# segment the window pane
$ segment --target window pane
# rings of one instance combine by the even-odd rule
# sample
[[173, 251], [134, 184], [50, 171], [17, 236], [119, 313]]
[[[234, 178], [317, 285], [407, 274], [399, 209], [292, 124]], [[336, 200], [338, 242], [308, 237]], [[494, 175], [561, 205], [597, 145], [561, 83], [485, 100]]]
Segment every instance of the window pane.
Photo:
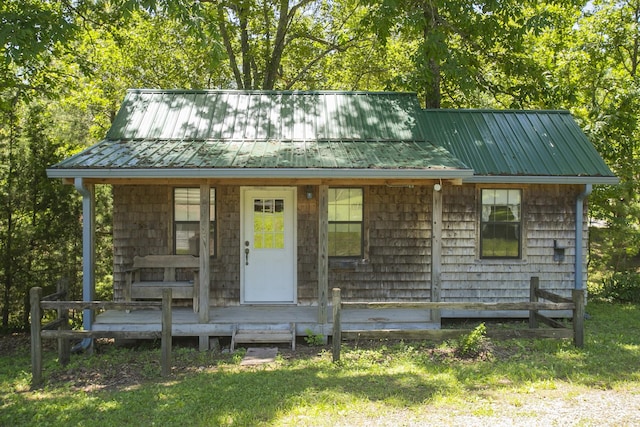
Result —
[[175, 238], [176, 254], [184, 254], [197, 255], [199, 250], [199, 223], [176, 223], [175, 228], [176, 226]]
[[357, 188], [353, 188], [349, 190], [349, 196], [350, 214], [349, 221], [362, 221], [363, 194], [362, 189]]
[[353, 224], [335, 223], [329, 225], [329, 256], [356, 257], [360, 257], [362, 254], [361, 250], [362, 244], [362, 239], [361, 224]]
[[215, 189], [211, 187], [210, 192], [210, 219], [212, 222], [215, 221], [216, 211], [215, 207], [216, 205], [216, 198]]
[[363, 210], [363, 190], [360, 188], [329, 188], [328, 212], [329, 226], [329, 255], [340, 257], [358, 257], [362, 256], [362, 232]]
[[[174, 217], [175, 221], [194, 221], [196, 222], [200, 220], [200, 188], [174, 188]], [[210, 220], [215, 221], [215, 189], [210, 189]]]
[[342, 188], [331, 188], [329, 191], [329, 221], [362, 221], [362, 214], [363, 196], [362, 189], [358, 188], [340, 189]]
[[348, 221], [349, 219], [349, 206], [347, 205], [337, 205], [335, 211], [336, 213], [334, 221]]
[[515, 189], [483, 189], [481, 193], [482, 202], [481, 223], [481, 257], [492, 258], [520, 258], [521, 223], [521, 190]]
[[482, 240], [482, 257], [494, 257], [517, 258], [519, 255], [519, 236], [520, 234], [519, 225], [515, 224], [488, 224], [483, 225]]
[[176, 188], [174, 191], [175, 215], [175, 221], [199, 221], [200, 192], [199, 188]]
[[[198, 255], [199, 251], [199, 233], [200, 211], [200, 188], [196, 187], [192, 188], [174, 188], [174, 232], [175, 254], [185, 254]], [[210, 247], [210, 255], [215, 255], [215, 188], [210, 189], [210, 239], [209, 243]]]

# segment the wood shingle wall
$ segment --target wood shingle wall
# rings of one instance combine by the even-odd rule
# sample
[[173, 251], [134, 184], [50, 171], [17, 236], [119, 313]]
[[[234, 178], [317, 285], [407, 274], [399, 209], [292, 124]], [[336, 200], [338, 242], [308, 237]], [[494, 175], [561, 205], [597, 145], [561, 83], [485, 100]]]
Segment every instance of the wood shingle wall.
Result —
[[364, 190], [365, 220], [365, 253], [365, 261], [354, 265], [347, 263], [330, 263], [329, 286], [342, 288], [342, 298], [347, 301], [429, 301], [430, 296], [431, 214], [431, 188], [423, 186], [405, 187], [369, 186]]
[[[445, 185], [443, 189], [442, 282], [442, 301], [526, 301], [528, 297], [530, 276], [539, 276], [542, 287], [569, 297], [573, 287], [575, 200], [580, 191], [580, 186], [542, 185], [520, 186], [523, 191], [523, 256], [521, 260], [479, 260], [478, 226], [479, 196], [480, 186], [468, 185], [457, 186]], [[329, 287], [341, 287], [344, 301], [429, 301], [431, 297], [431, 228], [432, 190], [430, 186], [364, 186], [365, 232], [365, 260], [331, 261], [329, 271]], [[124, 271], [131, 266], [134, 255], [169, 254], [172, 250], [172, 185], [113, 185], [114, 203], [114, 283], [116, 300], [123, 299]], [[217, 242], [216, 257], [211, 259], [211, 277], [210, 296], [212, 305], [238, 305], [240, 298], [240, 186], [217, 185], [216, 192]], [[317, 304], [318, 201], [316, 197], [307, 200], [305, 185], [298, 188], [297, 238], [298, 242], [298, 301], [300, 305]], [[565, 248], [564, 261], [554, 261], [554, 239], [559, 247]], [[585, 226], [585, 252], [587, 243], [587, 231]]]
[[[442, 301], [510, 302], [525, 301], [529, 295], [529, 282], [532, 275], [540, 277], [541, 287], [568, 297], [574, 285], [575, 200], [580, 191], [579, 186], [539, 185], [516, 187], [523, 189], [523, 252], [521, 260], [479, 259], [479, 225], [476, 213], [479, 209], [479, 188], [471, 185], [445, 188], [443, 214]], [[565, 248], [565, 256], [563, 262], [554, 261], [554, 239], [558, 246]], [[585, 254], [587, 234], [585, 227]], [[497, 185], [491, 188], [506, 188]]]
[[168, 227], [171, 222], [172, 215], [171, 208], [171, 195], [166, 186], [129, 186], [113, 185], [113, 234], [114, 256], [114, 299], [119, 301], [124, 299], [125, 270], [133, 266], [133, 256], [157, 255], [168, 254], [167, 248], [172, 246], [170, 241], [171, 237]]

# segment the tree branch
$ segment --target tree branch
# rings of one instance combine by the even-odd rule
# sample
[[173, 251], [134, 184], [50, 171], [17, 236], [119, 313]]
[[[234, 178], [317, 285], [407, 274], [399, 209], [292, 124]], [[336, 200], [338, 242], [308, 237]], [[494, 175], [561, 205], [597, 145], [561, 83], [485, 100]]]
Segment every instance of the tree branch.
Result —
[[243, 83], [242, 76], [239, 70], [235, 54], [232, 47], [230, 37], [226, 27], [225, 12], [223, 3], [218, 3], [217, 8], [217, 20], [219, 29], [229, 60], [231, 69], [233, 73], [238, 88], [243, 89]]

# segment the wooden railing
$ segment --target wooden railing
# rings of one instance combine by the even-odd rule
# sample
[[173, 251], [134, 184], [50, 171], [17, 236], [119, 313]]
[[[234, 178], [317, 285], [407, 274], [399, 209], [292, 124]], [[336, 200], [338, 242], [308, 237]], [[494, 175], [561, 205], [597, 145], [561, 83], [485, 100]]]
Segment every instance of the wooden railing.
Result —
[[[60, 363], [64, 365], [70, 360], [70, 339], [114, 338], [119, 339], [132, 339], [161, 338], [161, 376], [170, 376], [171, 363], [172, 327], [172, 313], [171, 309], [172, 293], [171, 288], [163, 289], [162, 296], [162, 302], [155, 302], [138, 301], [134, 302], [78, 301], [61, 301], [60, 299], [66, 297], [66, 289], [47, 296], [42, 297], [42, 288], [36, 287], [30, 289], [31, 321], [31, 350], [32, 372], [32, 387], [36, 387], [42, 384], [42, 338], [58, 339], [58, 358]], [[100, 309], [111, 310], [162, 309], [161, 332], [102, 331], [86, 330], [70, 330], [68, 310], [93, 310]], [[43, 310], [56, 310], [58, 314], [56, 319], [47, 324], [42, 324]]]
[[[340, 360], [341, 344], [343, 339], [349, 340], [361, 338], [368, 339], [390, 338], [405, 339], [426, 339], [441, 340], [454, 338], [471, 331], [467, 329], [404, 329], [362, 330], [342, 330], [341, 319], [341, 309], [415, 309], [434, 310], [449, 309], [467, 311], [529, 311], [529, 329], [515, 329], [495, 331], [487, 330], [488, 337], [503, 339], [512, 338], [573, 338], [574, 346], [582, 348], [584, 343], [585, 290], [573, 290], [571, 300], [539, 288], [539, 277], [532, 277], [530, 284], [530, 302], [500, 303], [466, 302], [342, 302], [340, 288], [332, 289], [333, 323], [332, 351], [334, 361]], [[569, 310], [573, 312], [572, 328], [568, 328], [562, 323], [540, 314], [539, 311], [561, 311]], [[551, 329], [537, 327], [540, 322], [552, 327]], [[550, 302], [540, 302], [540, 298]]]

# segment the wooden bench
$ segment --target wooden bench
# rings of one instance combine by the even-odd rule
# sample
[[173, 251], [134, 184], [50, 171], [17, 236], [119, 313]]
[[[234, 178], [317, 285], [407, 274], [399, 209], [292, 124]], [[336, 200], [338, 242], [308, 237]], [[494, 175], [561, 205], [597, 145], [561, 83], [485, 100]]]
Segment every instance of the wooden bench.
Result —
[[[172, 288], [173, 299], [193, 299], [193, 310], [198, 312], [199, 278], [199, 258], [189, 255], [149, 255], [147, 256], [135, 256], [132, 268], [126, 271], [125, 299], [127, 302], [138, 299], [162, 299], [162, 288]], [[144, 270], [163, 270], [163, 280], [143, 280], [145, 275], [140, 273]], [[176, 280], [176, 270], [188, 270], [193, 272], [193, 280]]]

